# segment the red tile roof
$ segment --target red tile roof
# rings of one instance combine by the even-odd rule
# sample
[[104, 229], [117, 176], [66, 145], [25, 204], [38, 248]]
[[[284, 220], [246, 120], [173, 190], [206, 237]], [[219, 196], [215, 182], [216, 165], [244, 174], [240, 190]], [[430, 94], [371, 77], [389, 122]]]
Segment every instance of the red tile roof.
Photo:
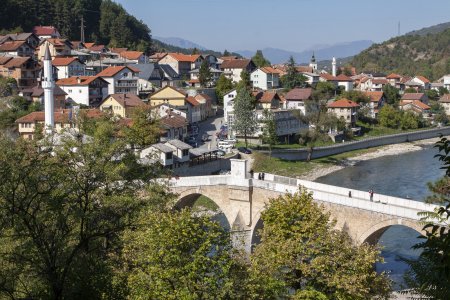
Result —
[[199, 94], [195, 96], [195, 98], [196, 100], [200, 99], [204, 99], [206, 101], [212, 101], [211, 97], [209, 95], [205, 94]]
[[326, 80], [327, 81], [337, 81], [337, 78], [334, 76], [330, 74], [326, 73], [322, 73], [321, 75], [320, 73], [320, 77]]
[[189, 96], [187, 98], [186, 96], [186, 101], [192, 105], [193, 106], [197, 106], [201, 104], [194, 98], [195, 97]]
[[121, 53], [120, 51], [120, 56], [126, 59], [132, 60], [136, 60], [140, 58], [144, 53], [139, 51], [122, 51]]
[[110, 97], [116, 100], [121, 106], [125, 107], [129, 107], [144, 106], [146, 105], [137, 95], [133, 94], [110, 94], [103, 102], [110, 98]]
[[221, 65], [221, 69], [243, 69], [247, 67], [250, 64], [251, 60], [249, 59], [235, 59], [233, 60], [225, 60]]
[[430, 83], [430, 82], [426, 77], [422, 76], [416, 76], [416, 78], [417, 78], [423, 82], [426, 83]]
[[19, 49], [23, 44], [26, 44], [26, 41], [7, 41], [0, 45], [0, 51], [7, 52], [11, 51], [15, 51]]
[[302, 101], [306, 100], [310, 98], [312, 94], [312, 88], [295, 88], [291, 90], [286, 94], [285, 99], [288, 101]]
[[422, 110], [428, 110], [432, 108], [419, 100], [415, 100], [411, 102], [400, 101], [399, 105], [402, 106], [404, 106], [410, 104], [419, 108]]
[[85, 47], [89, 49], [90, 48], [94, 46], [96, 44], [94, 43], [86, 43], [88, 42], [84, 43], [84, 45], [87, 46]]
[[159, 52], [161, 53], [156, 53], [148, 57], [151, 59], [159, 60], [166, 56], [168, 54], [165, 52]]
[[96, 75], [99, 77], [112, 77], [126, 68], [127, 68], [136, 73], [138, 73], [141, 71], [137, 69], [129, 66], [111, 66], [105, 69], [101, 72]]
[[110, 51], [116, 53], [120, 54], [121, 53], [128, 50], [128, 48], [110, 48]]
[[271, 67], [261, 67], [260, 70], [267, 74], [280, 74], [283, 72], [281, 71]]
[[258, 92], [253, 92], [253, 96], [256, 98], [257, 102], [262, 103], [273, 103], [271, 102], [275, 99], [281, 100], [280, 99], [278, 95], [277, 92], [265, 91], [262, 91]]
[[90, 47], [86, 47], [91, 51], [95, 51], [100, 52], [102, 51], [106, 48], [105, 45], [95, 45], [94, 43], [94, 45]]
[[53, 65], [56, 66], [65, 66], [69, 65], [74, 62], [79, 60], [75, 57], [55, 57], [52, 62]]
[[393, 73], [390, 74], [385, 78], [390, 79], [401, 79], [401, 76], [397, 74]]
[[178, 61], [185, 62], [191, 62], [191, 63], [196, 61], [196, 60], [201, 56], [197, 54], [193, 55], [188, 55], [180, 53], [169, 53], [167, 54], [171, 56]]
[[343, 74], [341, 74], [337, 76], [336, 79], [337, 81], [346, 82], [352, 82], [353, 80], [349, 77]]
[[[2, 65], [6, 68], [16, 68], [20, 67], [31, 59], [31, 57], [13, 57], [13, 58], [6, 60], [6, 62]], [[2, 64], [1, 62], [0, 64]]]
[[448, 103], [450, 103], [450, 94], [444, 94], [439, 100], [439, 102]]
[[224, 61], [229, 60], [233, 60], [240, 59], [236, 56], [223, 56], [218, 59], [220, 59]]
[[[37, 111], [29, 114], [20, 118], [15, 121], [17, 123], [25, 123], [44, 122], [45, 118], [45, 111]], [[62, 110], [56, 110], [54, 113], [54, 123], [60, 123], [69, 122], [70, 109], [64, 109]], [[80, 114], [85, 114], [89, 118], [97, 118], [102, 116], [104, 114], [100, 110], [96, 109], [83, 109], [85, 110], [80, 110]]]
[[187, 126], [187, 119], [177, 114], [170, 113], [164, 117], [160, 119], [161, 124], [166, 127], [173, 128], [178, 128]]
[[32, 32], [33, 30], [33, 33], [39, 36], [40, 35], [52, 35], [57, 33], [57, 29], [55, 27], [51, 26], [34, 26]]
[[327, 105], [328, 108], [345, 108], [360, 107], [358, 106], [360, 105], [355, 102], [344, 98], [336, 101], [332, 103]]
[[308, 66], [297, 66], [296, 69], [299, 72], [313, 73], [314, 69], [312, 67]]
[[375, 84], [379, 84], [383, 85], [384, 84], [388, 84], [388, 83], [387, 79], [372, 79], [372, 83]]
[[74, 77], [64, 78], [57, 81], [56, 84], [60, 86], [71, 86], [88, 85], [97, 79], [104, 80], [95, 76], [77, 76], [79, 77]]
[[401, 100], [417, 100], [421, 101], [427, 96], [423, 93], [406, 93], [402, 96]]
[[382, 98], [384, 96], [384, 92], [380, 91], [365, 91], [367, 92], [362, 92], [369, 97], [371, 102], [379, 102]]

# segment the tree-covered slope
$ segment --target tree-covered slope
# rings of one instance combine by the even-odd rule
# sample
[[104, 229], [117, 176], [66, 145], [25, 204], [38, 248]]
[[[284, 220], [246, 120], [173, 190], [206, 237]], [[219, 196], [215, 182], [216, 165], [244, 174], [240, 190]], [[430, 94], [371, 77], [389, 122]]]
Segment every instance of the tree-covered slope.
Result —
[[446, 74], [450, 74], [450, 28], [435, 34], [428, 34], [424, 36], [414, 35], [409, 35], [397, 37], [380, 44], [375, 44], [354, 57], [350, 64], [356, 67], [358, 71], [394, 72], [406, 75], [412, 75], [419, 74], [427, 77], [431, 80], [435, 80]]

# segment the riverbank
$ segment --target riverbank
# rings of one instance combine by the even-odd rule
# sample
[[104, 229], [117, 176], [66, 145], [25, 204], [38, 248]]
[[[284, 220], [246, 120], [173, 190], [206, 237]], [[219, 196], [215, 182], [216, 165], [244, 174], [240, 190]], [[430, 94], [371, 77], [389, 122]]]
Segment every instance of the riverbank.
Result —
[[431, 138], [433, 139], [422, 140], [406, 143], [394, 144], [375, 148], [371, 151], [361, 154], [359, 153], [354, 156], [349, 157], [338, 161], [336, 165], [332, 166], [326, 166], [317, 168], [310, 171], [298, 177], [301, 179], [309, 180], [313, 181], [320, 177], [324, 176], [339, 170], [346, 167], [354, 165], [361, 161], [364, 161], [390, 155], [399, 155], [405, 153], [422, 150], [426, 146], [432, 145], [441, 139], [439, 138]]
[[359, 162], [389, 155], [399, 155], [399, 154], [422, 150], [424, 146], [431, 145], [439, 141], [439, 138], [431, 138], [433, 139], [420, 140], [413, 142], [394, 144], [372, 148], [353, 151], [327, 157], [316, 159], [309, 162], [303, 161], [292, 161], [275, 158], [269, 158], [264, 154], [256, 152], [252, 155], [252, 167], [255, 172], [264, 172], [313, 181], [320, 177], [324, 176], [349, 166], [353, 166]]

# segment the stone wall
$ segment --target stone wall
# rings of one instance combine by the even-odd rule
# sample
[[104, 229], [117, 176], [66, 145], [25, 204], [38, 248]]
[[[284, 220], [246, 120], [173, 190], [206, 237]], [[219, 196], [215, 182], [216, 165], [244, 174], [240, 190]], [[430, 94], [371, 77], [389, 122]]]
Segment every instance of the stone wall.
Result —
[[205, 163], [190, 166], [186, 164], [179, 167], [173, 169], [173, 174], [180, 176], [195, 176], [210, 175], [218, 172], [222, 170], [230, 170], [231, 166], [230, 159], [237, 158], [238, 153], [233, 154], [235, 155], [225, 158], [221, 158]]
[[[446, 136], [450, 135], [450, 127], [444, 127], [427, 130], [424, 130], [379, 137], [370, 138], [359, 141], [348, 142], [324, 147], [314, 147], [312, 154], [312, 158], [319, 158], [351, 151], [375, 147], [392, 144], [395, 144], [420, 140], [434, 138], [441, 136], [441, 135]], [[272, 151], [272, 156], [289, 160], [306, 160], [308, 155], [308, 149], [304, 148], [299, 149], [280, 149]], [[260, 151], [266, 154], [267, 151]]]

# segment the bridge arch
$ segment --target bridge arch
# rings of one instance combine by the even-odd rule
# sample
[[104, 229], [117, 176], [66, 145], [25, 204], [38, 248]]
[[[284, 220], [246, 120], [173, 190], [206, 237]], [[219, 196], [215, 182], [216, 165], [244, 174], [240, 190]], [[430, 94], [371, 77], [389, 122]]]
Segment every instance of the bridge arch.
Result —
[[174, 209], [181, 209], [186, 207], [190, 207], [192, 208], [200, 196], [205, 196], [217, 206], [217, 211], [219, 212], [219, 216], [214, 216], [219, 218], [218, 221], [222, 224], [225, 229], [229, 230], [233, 224], [232, 216], [231, 216], [229, 208], [226, 201], [220, 201], [220, 197], [217, 197], [217, 192], [212, 192], [207, 189], [190, 188], [178, 193], [178, 198], [174, 206]]
[[425, 234], [425, 232], [422, 225], [416, 221], [405, 219], [394, 218], [390, 219], [384, 220], [373, 225], [364, 232], [359, 236], [356, 242], [359, 244], [367, 243], [373, 245], [377, 244], [384, 232], [392, 226], [398, 225], [403, 226], [410, 228], [414, 230], [419, 234]]

